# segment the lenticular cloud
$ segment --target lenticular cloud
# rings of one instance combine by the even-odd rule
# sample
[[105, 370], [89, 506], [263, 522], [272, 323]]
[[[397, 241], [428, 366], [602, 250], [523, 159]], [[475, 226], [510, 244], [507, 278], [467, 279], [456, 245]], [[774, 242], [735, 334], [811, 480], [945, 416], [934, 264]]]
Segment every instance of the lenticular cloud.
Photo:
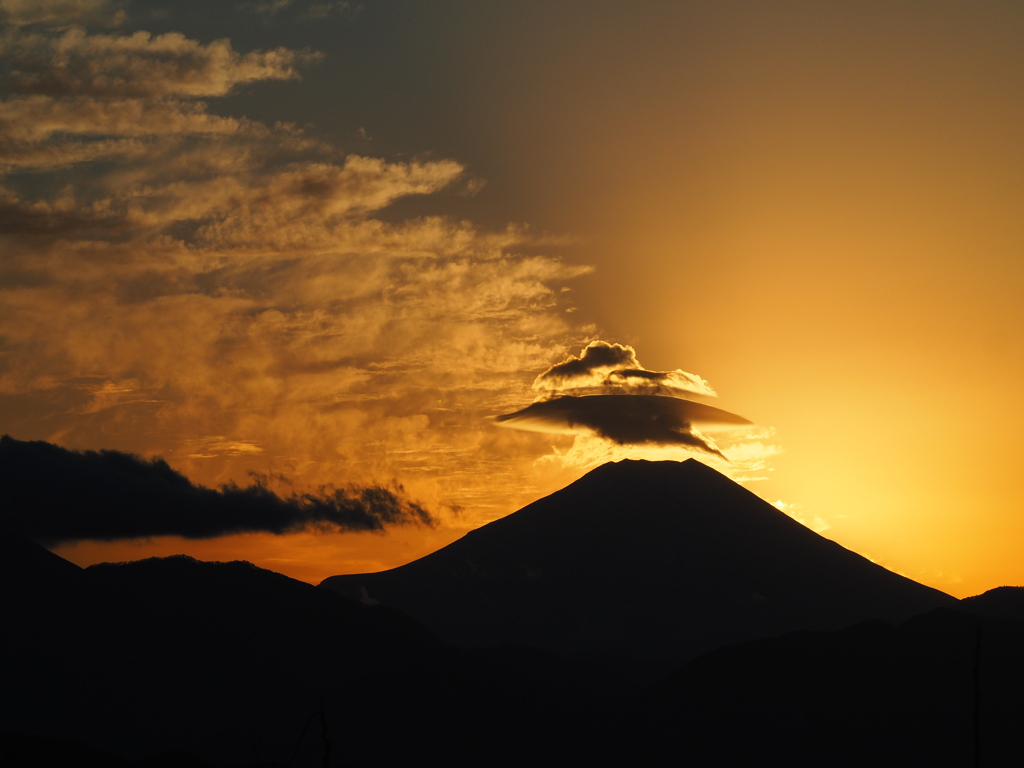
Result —
[[711, 438], [701, 433], [697, 426], [750, 426], [751, 422], [744, 417], [691, 400], [687, 396], [716, 396], [715, 392], [702, 377], [679, 369], [672, 371], [651, 371], [642, 367], [632, 346], [596, 340], [590, 343], [580, 353], [550, 367], [536, 378], [533, 387], [541, 394], [534, 403], [520, 410], [496, 417], [498, 423], [512, 428], [546, 433], [594, 436], [618, 445], [643, 445], [674, 446], [713, 455], [729, 461]]

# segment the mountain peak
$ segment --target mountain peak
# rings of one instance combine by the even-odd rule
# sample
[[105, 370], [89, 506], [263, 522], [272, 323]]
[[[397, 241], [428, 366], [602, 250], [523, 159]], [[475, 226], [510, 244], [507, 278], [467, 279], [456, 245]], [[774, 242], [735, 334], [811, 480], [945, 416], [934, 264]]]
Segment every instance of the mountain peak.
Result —
[[666, 669], [718, 646], [800, 629], [836, 629], [871, 617], [897, 622], [934, 607], [956, 604], [955, 599], [884, 569], [808, 529], [707, 465], [692, 459], [684, 462], [629, 460], [601, 465], [569, 486], [412, 563], [383, 573], [337, 576], [324, 580], [323, 586], [356, 598], [362, 594], [415, 616], [444, 639], [462, 645], [492, 645], [511, 642], [536, 645], [564, 655]]

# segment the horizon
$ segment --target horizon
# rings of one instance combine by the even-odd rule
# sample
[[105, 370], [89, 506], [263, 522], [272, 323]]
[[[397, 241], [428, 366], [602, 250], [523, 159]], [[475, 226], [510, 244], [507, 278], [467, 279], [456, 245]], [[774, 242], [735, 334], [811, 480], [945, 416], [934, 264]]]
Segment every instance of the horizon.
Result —
[[[18, 481], [11, 482], [11, 473], [7, 473], [6, 483], [8, 507], [33, 505], [23, 503], [28, 494], [36, 494], [35, 505], [40, 511], [57, 508], [67, 508], [55, 517], [52, 512], [43, 516], [44, 529], [19, 529], [17, 520], [13, 518], [7, 522], [29, 539], [34, 539], [55, 554], [82, 568], [105, 564], [124, 564], [143, 560], [182, 557], [203, 562], [243, 562], [308, 583], [315, 586], [332, 577], [338, 576], [382, 573], [424, 558], [458, 541], [463, 540], [470, 531], [440, 531], [442, 537], [455, 532], [455, 537], [433, 550], [420, 554], [407, 561], [388, 567], [364, 571], [349, 570], [336, 572], [330, 569], [330, 564], [303, 562], [294, 567], [282, 567], [272, 561], [258, 561], [240, 557], [225, 559], [198, 556], [194, 553], [201, 550], [204, 537], [185, 537], [168, 535], [139, 536], [132, 538], [107, 531], [102, 537], [98, 536], [89, 537], [80, 533], [63, 535], [75, 537], [70, 539], [58, 537], [56, 541], [39, 541], [43, 530], [58, 531], [68, 524], [64, 521], [83, 516], [97, 521], [92, 523], [98, 531], [108, 524], [88, 510], [98, 504], [115, 509], [110, 519], [116, 520], [121, 514], [116, 507], [149, 506], [152, 502], [147, 502], [147, 494], [167, 492], [154, 482], [156, 478], [145, 479], [142, 475], [161, 465], [158, 461], [148, 462], [141, 458], [108, 452], [88, 455], [95, 462], [90, 469], [93, 474], [104, 475], [103, 469], [96, 473], [95, 459], [108, 460], [112, 457], [120, 462], [127, 460], [133, 463], [132, 475], [143, 480], [142, 495], [137, 488], [134, 493], [122, 498], [118, 496], [119, 490], [115, 487], [122, 478], [114, 477], [101, 479], [92, 487], [80, 485], [84, 461], [81, 468], [65, 464], [61, 475], [63, 484], [69, 488], [70, 496], [62, 498], [60, 494], [47, 496], [32, 489], [42, 487], [40, 474], [53, 475], [60, 469], [55, 465], [44, 467], [42, 473], [29, 462], [10, 452], [10, 447], [23, 448], [4, 435], [4, 442], [0, 444], [0, 463], [5, 459], [17, 465], [17, 469], [22, 476], [21, 485], [27, 486], [27, 492], [19, 496], [16, 489], [12, 495], [11, 487], [19, 485]], [[567, 491], [569, 487], [584, 483], [589, 476], [601, 474], [606, 477], [608, 468], [615, 466], [621, 467], [620, 474], [628, 469], [628, 465], [677, 465], [681, 467], [691, 464], [697, 465], [712, 474], [706, 476], [722, 478], [733, 487], [744, 490], [773, 512], [792, 518], [776, 505], [770, 504], [708, 464], [693, 456], [682, 460], [625, 458], [607, 462], [591, 469], [582, 477], [560, 490]], [[183, 476], [174, 474], [196, 492], [225, 500], [242, 492], [236, 501], [242, 505], [243, 513], [248, 506], [252, 515], [259, 518], [267, 513], [259, 507], [260, 498], [249, 497], [245, 492], [257, 490], [286, 508], [297, 499], [281, 499], [270, 492], [266, 494], [262, 486], [254, 485], [244, 489], [224, 487], [218, 490], [209, 489], [189, 483]], [[175, 524], [183, 529], [187, 528], [189, 497], [185, 496], [180, 499], [166, 499], [173, 514], [180, 518]], [[132, 550], [127, 550], [133, 557], [120, 560], [103, 559], [102, 554], [125, 552], [124, 544], [126, 540], [131, 541]], [[76, 457], [78, 462], [86, 456], [64, 450], [48, 444], [42, 444], [52, 453], [60, 454], [65, 458]], [[404, 525], [437, 525], [438, 521], [408, 519]], [[215, 505], [203, 513], [214, 518], [208, 525], [216, 525], [216, 518], [220, 515]], [[546, 496], [526, 505], [523, 509], [548, 501]], [[190, 549], [193, 553], [174, 551], [178, 543], [183, 544], [182, 549]], [[22, 526], [31, 521], [32, 515], [31, 509], [27, 517], [23, 517]], [[1013, 585], [997, 585], [976, 594], [980, 594], [991, 590]], [[803, 522], [796, 520], [797, 524], [820, 536]], [[223, 533], [219, 537], [209, 536], [204, 538], [215, 542], [224, 537]], [[337, 518], [333, 518], [333, 526], [345, 526]], [[976, 595], [954, 595], [958, 600]], [[381, 535], [385, 528], [377, 528], [374, 533]], [[677, 514], [675, 510], [652, 510]], [[87, 499], [81, 503], [76, 503], [76, 499]], [[648, 486], [643, 486], [639, 491], [646, 490]], [[905, 578], [906, 574], [895, 572]], [[487, 522], [481, 528], [491, 525]], [[112, 487], [115, 495], [110, 495]], [[273, 523], [279, 526], [286, 523]], [[371, 508], [368, 513], [375, 514]], [[314, 535], [326, 535], [322, 532]], [[121, 522], [114, 525], [125, 525]]]

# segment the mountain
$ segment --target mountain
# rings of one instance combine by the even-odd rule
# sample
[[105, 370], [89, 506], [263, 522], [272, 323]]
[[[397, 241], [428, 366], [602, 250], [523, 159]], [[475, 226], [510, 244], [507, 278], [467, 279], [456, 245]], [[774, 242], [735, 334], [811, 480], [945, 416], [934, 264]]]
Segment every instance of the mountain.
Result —
[[480, 765], [564, 764], [577, 747], [563, 735], [571, 733], [593, 744], [600, 738], [611, 703], [629, 698], [633, 689], [602, 670], [570, 663], [537, 649], [513, 647], [471, 651], [447, 646], [417, 622], [388, 607], [365, 605], [243, 562], [206, 563], [182, 556], [79, 568], [26, 540], [7, 534], [0, 541], [0, 765], [46, 764], [48, 754], [65, 754], [67, 763], [103, 764], [102, 753], [154, 765], [183, 766], [199, 760], [214, 765], [278, 764], [298, 768], [323, 764], [328, 752], [331, 766]]
[[[346, 596], [240, 562], [206, 563], [182, 556], [79, 568], [16, 534], [0, 533], [0, 764], [209, 765], [345, 766], [482, 765], [748, 764], [765, 761], [796, 765], [963, 763], [975, 747], [973, 701], [980, 700], [981, 751], [993, 764], [1017, 758], [1015, 734], [1022, 710], [1024, 622], [1001, 618], [1018, 615], [1021, 590], [1003, 588], [960, 602], [881, 568], [813, 533], [708, 467], [694, 461], [605, 465], [567, 488], [395, 572], [329, 579]], [[608, 670], [608, 664], [658, 683], [644, 690]]]
[[982, 594], [965, 598], [960, 603], [960, 609], [981, 616], [996, 618], [1014, 619], [1024, 621], [1024, 587], [1008, 586], [1003, 586], [989, 590]]
[[940, 607], [896, 626], [880, 621], [864, 622], [836, 632], [798, 632], [717, 650], [691, 662], [648, 691], [624, 719], [620, 748], [608, 750], [622, 763], [638, 765], [781, 765], [811, 768], [822, 766], [1024, 766], [1024, 748], [1020, 736], [1024, 713], [1024, 621], [980, 617]]
[[891, 572], [809, 530], [726, 477], [696, 460], [681, 462], [624, 461], [599, 467], [568, 487], [471, 533], [437, 552], [388, 572], [329, 577], [321, 586], [350, 597], [394, 607], [423, 622], [442, 639], [461, 646], [486, 646], [508, 643], [530, 644], [563, 656], [610, 664], [641, 679], [652, 679], [714, 648], [797, 630], [835, 630], [870, 618], [898, 622], [937, 607], [957, 605], [957, 599]]
[[73, 603], [74, 596], [82, 584], [82, 569], [21, 536], [0, 530], [0, 615], [17, 616], [24, 618], [31, 615], [34, 621], [40, 621], [59, 613]]
[[392, 610], [366, 611], [366, 607], [246, 563], [204, 563], [182, 556], [80, 569], [31, 543], [7, 535], [0, 551], [18, 553], [25, 568], [20, 572], [5, 560], [5, 585], [0, 595], [5, 631], [0, 642], [0, 729], [81, 741], [103, 750], [132, 758], [176, 749], [215, 763], [240, 763], [272, 760], [285, 763], [306, 718], [319, 707], [320, 699], [352, 678], [389, 671], [394, 660], [434, 659], [441, 651], [440, 644], [424, 627]]

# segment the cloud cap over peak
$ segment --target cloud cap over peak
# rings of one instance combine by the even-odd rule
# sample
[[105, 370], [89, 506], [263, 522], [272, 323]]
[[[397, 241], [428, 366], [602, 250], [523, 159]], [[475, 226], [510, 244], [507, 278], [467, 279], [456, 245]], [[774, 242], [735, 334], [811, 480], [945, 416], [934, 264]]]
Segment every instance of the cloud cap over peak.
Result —
[[714, 442], [700, 433], [694, 424], [748, 426], [752, 423], [745, 418], [711, 406], [683, 399], [651, 395], [600, 395], [578, 396], [566, 395], [532, 404], [516, 412], [496, 417], [498, 422], [519, 429], [552, 433], [577, 434], [591, 432], [620, 445], [660, 444], [684, 446], [725, 458]]
[[701, 432], [698, 426], [729, 431], [724, 450], [736, 454], [738, 434], [749, 436], [752, 422], [742, 416], [692, 400], [693, 395], [718, 397], [703, 377], [682, 370], [652, 371], [641, 365], [633, 346], [593, 339], [577, 356], [570, 355], [549, 367], [534, 380], [533, 390], [540, 393], [532, 405], [494, 418], [497, 424], [527, 431], [575, 436], [567, 455], [555, 448], [555, 455], [567, 464], [586, 465], [614, 456], [618, 458], [648, 456], [655, 452], [695, 451], [716, 457], [729, 467], [733, 462], [713, 439]]
[[672, 371], [649, 371], [641, 365], [632, 346], [597, 340], [590, 342], [581, 352], [579, 357], [571, 356], [559, 363], [554, 364], [535, 379], [533, 386], [535, 390], [555, 392], [559, 393], [597, 387], [636, 394], [665, 394], [686, 393], [711, 396], [717, 396], [707, 381], [698, 376], [679, 369]]

